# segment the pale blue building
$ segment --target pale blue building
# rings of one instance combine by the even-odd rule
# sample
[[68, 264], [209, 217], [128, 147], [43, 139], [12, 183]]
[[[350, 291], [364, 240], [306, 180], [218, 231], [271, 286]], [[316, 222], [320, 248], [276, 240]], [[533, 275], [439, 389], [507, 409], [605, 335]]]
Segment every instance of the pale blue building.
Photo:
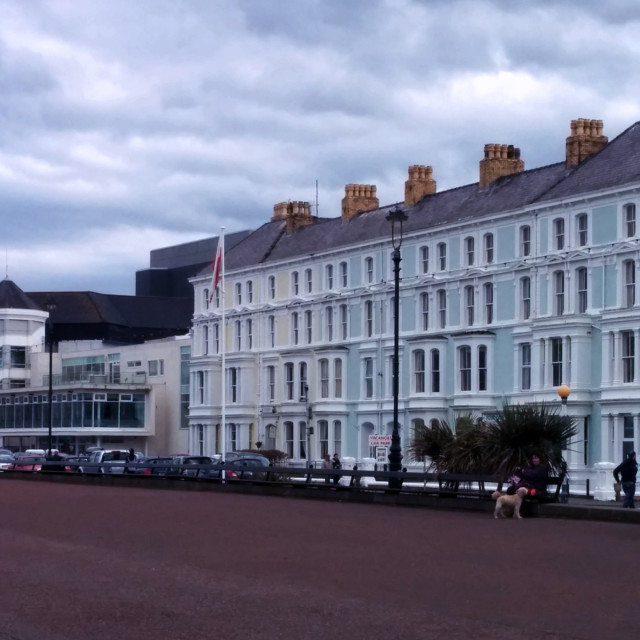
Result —
[[563, 162], [526, 171], [519, 150], [509, 145], [485, 145], [478, 182], [438, 193], [430, 166], [410, 166], [404, 201], [380, 207], [374, 185], [346, 185], [342, 216], [326, 219], [312, 217], [308, 203], [291, 202], [275, 205], [273, 218], [225, 253], [225, 330], [221, 328], [220, 290], [209, 304], [210, 269], [193, 279], [195, 303], [191, 364], [190, 449], [195, 453], [217, 453], [221, 440], [221, 345], [224, 338], [226, 367], [225, 437], [230, 449], [256, 445], [285, 450], [293, 461], [318, 460], [327, 452], [359, 459], [372, 456], [371, 436], [392, 433], [393, 279], [388, 211], [399, 205], [407, 215], [403, 240], [400, 321], [400, 419], [403, 444], [409, 439], [414, 422], [445, 418], [452, 424], [458, 411], [490, 416], [505, 402], [559, 402], [556, 389], [564, 383], [572, 390], [565, 410], [575, 417], [580, 431], [566, 453], [574, 484], [593, 477], [595, 463], [621, 460], [625, 452], [639, 447], [640, 371], [636, 346], [640, 337], [638, 277], [640, 228], [636, 219], [640, 190], [640, 122], [633, 125], [609, 143], [598, 120], [573, 120]]

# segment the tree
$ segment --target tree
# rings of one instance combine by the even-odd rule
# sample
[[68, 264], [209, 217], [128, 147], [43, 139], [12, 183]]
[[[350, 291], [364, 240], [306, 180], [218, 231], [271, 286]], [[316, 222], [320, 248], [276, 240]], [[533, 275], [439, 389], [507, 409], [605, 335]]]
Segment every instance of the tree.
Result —
[[493, 421], [474, 420], [472, 414], [459, 414], [454, 430], [444, 421], [433, 420], [428, 428], [423, 422], [415, 426], [412, 440], [407, 452], [410, 460], [423, 460], [426, 455], [430, 460], [429, 468], [441, 472], [498, 474], [507, 477], [517, 468], [526, 466], [535, 452], [549, 467], [550, 472], [555, 474], [567, 468], [561, 451], [577, 431], [572, 417], [559, 415], [557, 407], [546, 404], [527, 404], [521, 405], [505, 403]]

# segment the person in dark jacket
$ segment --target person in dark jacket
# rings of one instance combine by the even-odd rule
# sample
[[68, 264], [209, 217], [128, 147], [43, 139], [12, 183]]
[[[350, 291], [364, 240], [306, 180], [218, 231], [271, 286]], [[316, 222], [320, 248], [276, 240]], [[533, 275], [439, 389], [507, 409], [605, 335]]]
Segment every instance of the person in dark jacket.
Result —
[[128, 453], [125, 458], [125, 462], [124, 473], [126, 474], [133, 473], [133, 469], [128, 465], [136, 463], [136, 456], [133, 448], [130, 448]]
[[[339, 458], [338, 453], [334, 453], [334, 455], [332, 461], [332, 465], [333, 469], [341, 469], [341, 462]], [[340, 484], [339, 483], [341, 475], [337, 473], [337, 475], [332, 476], [332, 478], [334, 485]]]
[[623, 508], [635, 508], [634, 500], [636, 485], [636, 478], [638, 467], [635, 451], [628, 453], [628, 458], [614, 469], [613, 474], [616, 482], [621, 482], [623, 491], [625, 495], [623, 503]]
[[515, 494], [516, 490], [521, 487], [528, 488], [530, 496], [544, 496], [547, 490], [548, 468], [537, 454], [533, 454], [531, 458], [530, 465], [525, 468], [516, 470], [512, 485], [508, 488], [507, 493], [511, 495]]

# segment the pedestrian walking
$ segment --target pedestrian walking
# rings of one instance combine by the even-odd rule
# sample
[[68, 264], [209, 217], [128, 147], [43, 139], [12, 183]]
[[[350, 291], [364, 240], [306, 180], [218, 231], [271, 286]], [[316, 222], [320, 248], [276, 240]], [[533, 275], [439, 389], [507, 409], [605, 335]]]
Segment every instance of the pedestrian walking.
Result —
[[133, 448], [130, 448], [128, 453], [125, 459], [125, 463], [124, 472], [126, 474], [133, 473], [133, 470], [128, 465], [136, 462], [136, 456]]
[[615, 468], [613, 473], [616, 483], [621, 483], [625, 497], [623, 503], [623, 508], [635, 508], [634, 500], [636, 485], [636, 479], [638, 468], [636, 457], [636, 453], [633, 451], [628, 454], [627, 459]]
[[[333, 468], [331, 458], [329, 454], [326, 454], [323, 459], [321, 468], [324, 470], [329, 470]], [[331, 482], [331, 478], [328, 473], [325, 477], [325, 483], [328, 483], [327, 484]]]
[[[341, 462], [339, 457], [337, 453], [334, 453], [334, 455], [332, 461], [332, 468], [335, 469], [341, 469]], [[341, 475], [337, 473], [337, 475], [332, 476], [334, 485], [338, 485], [340, 480]]]

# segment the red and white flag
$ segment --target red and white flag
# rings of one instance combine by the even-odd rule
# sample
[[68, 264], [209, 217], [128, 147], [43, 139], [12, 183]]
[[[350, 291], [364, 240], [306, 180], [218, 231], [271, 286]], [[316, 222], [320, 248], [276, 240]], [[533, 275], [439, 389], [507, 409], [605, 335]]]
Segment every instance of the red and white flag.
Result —
[[211, 301], [213, 297], [215, 291], [218, 287], [220, 282], [222, 267], [223, 252], [222, 245], [222, 238], [219, 238], [217, 249], [213, 260], [212, 267], [212, 277], [210, 295], [209, 301]]

